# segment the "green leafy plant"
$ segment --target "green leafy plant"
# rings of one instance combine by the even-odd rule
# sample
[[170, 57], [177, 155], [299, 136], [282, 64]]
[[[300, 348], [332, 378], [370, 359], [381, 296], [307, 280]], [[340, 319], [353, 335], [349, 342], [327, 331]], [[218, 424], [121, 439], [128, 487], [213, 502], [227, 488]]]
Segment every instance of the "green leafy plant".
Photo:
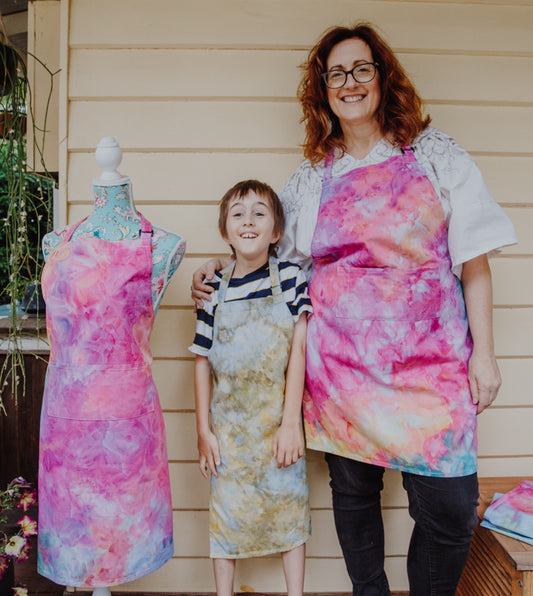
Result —
[[[0, 226], [0, 286], [3, 290], [2, 299], [14, 297], [19, 299], [27, 284], [39, 280], [44, 262], [40, 248], [42, 238], [51, 228], [51, 200], [53, 189], [52, 181], [32, 173], [25, 171], [26, 150], [25, 145], [13, 146], [4, 138], [0, 144], [0, 222], [4, 225]], [[13, 172], [22, 173], [18, 180], [14, 180]], [[19, 192], [17, 185], [23, 185], [23, 192]]]
[[[0, 250], [0, 273], [3, 277], [0, 295], [0, 302], [9, 304], [9, 335], [2, 345], [7, 352], [0, 370], [0, 410], [5, 411], [3, 400], [8, 390], [17, 403], [18, 395], [25, 393], [26, 381], [22, 340], [24, 335], [22, 318], [20, 314], [20, 303], [29, 282], [38, 286], [44, 262], [41, 253], [41, 239], [51, 228], [52, 200], [54, 181], [48, 173], [43, 158], [47, 108], [42, 128], [37, 127], [31, 111], [31, 91], [25, 61], [20, 51], [7, 43], [0, 42], [0, 93], [4, 94], [0, 100], [0, 197], [1, 239]], [[28, 172], [26, 161], [26, 128], [28, 122], [37, 130], [43, 133], [41, 137], [34, 134], [36, 157], [40, 158], [42, 174]], [[31, 57], [49, 73], [50, 84], [47, 107], [53, 90], [53, 73], [34, 56]]]

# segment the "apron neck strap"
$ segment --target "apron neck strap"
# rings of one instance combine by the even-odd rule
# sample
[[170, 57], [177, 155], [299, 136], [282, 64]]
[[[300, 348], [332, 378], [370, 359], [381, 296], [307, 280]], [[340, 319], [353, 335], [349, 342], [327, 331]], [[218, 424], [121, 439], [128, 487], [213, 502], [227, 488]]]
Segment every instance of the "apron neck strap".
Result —
[[141, 228], [140, 233], [142, 240], [143, 245], [151, 246], [151, 239], [153, 232], [151, 223], [140, 213], [139, 213], [141, 224]]
[[329, 181], [332, 177], [332, 173], [334, 157], [334, 151], [331, 151], [328, 155], [325, 162], [324, 171], [324, 180], [325, 182]]
[[71, 239], [73, 234], [80, 225], [85, 222], [88, 216], [83, 219], [77, 223], [72, 226], [68, 231], [63, 240], [63, 242], [68, 243]]
[[[281, 285], [277, 258], [270, 256], [269, 259], [269, 275], [271, 284], [272, 294], [275, 298], [282, 296]], [[227, 291], [236, 263], [235, 259], [223, 275], [219, 285], [218, 294], [218, 309], [224, 303]]]
[[236, 264], [236, 260], [234, 260], [230, 266], [223, 275], [219, 285], [218, 294], [218, 309], [224, 303], [227, 289]]
[[271, 256], [269, 258], [269, 271], [270, 279], [271, 283], [272, 295], [276, 298], [282, 295], [279, 271], [278, 265], [278, 261], [275, 257]]

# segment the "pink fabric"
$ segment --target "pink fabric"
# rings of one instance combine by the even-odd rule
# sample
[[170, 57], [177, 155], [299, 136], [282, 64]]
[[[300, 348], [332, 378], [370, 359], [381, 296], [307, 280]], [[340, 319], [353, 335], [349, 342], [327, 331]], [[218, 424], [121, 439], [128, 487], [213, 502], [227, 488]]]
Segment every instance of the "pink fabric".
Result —
[[307, 378], [304, 406], [307, 443], [309, 447], [382, 466], [433, 476], [461, 476], [476, 472], [476, 417], [469, 390], [467, 364], [472, 350], [460, 282], [452, 275], [443, 210], [431, 184], [418, 165], [412, 151], [407, 149], [403, 155], [393, 157], [382, 163], [354, 170], [339, 178], [331, 178], [331, 158], [327, 163], [317, 225], [312, 243], [313, 271], [310, 282], [310, 294], [314, 311], [308, 326]]
[[484, 519], [490, 522], [497, 529], [502, 530], [507, 530], [514, 533], [516, 537], [529, 539], [530, 545], [533, 538], [533, 481], [529, 480], [523, 480], [513, 489], [494, 500], [486, 510], [484, 515]]
[[74, 227], [51, 255], [43, 271], [42, 283], [47, 307], [47, 325], [51, 349], [41, 420], [39, 477], [39, 572], [59, 584], [83, 587], [107, 586], [131, 581], [156, 569], [172, 556], [172, 511], [164, 426], [156, 388], [151, 373], [150, 335], [154, 319], [151, 289], [151, 225], [143, 219], [142, 239], [108, 242], [97, 238], [70, 240]]

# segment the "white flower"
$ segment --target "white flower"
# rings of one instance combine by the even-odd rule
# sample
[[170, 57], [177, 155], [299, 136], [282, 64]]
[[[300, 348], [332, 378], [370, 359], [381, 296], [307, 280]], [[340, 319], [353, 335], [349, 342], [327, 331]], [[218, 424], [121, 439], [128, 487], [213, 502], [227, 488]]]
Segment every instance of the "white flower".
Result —
[[5, 554], [9, 556], [15, 557], [19, 556], [26, 543], [26, 539], [21, 536], [14, 535], [5, 546]]

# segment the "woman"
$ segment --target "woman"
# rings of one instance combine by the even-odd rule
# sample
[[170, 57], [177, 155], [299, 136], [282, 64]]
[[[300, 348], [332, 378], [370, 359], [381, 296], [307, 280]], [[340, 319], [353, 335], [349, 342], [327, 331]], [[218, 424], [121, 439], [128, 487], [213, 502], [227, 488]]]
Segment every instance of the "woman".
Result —
[[[411, 596], [453, 595], [467, 558], [476, 518], [477, 486], [476, 463], [476, 416], [494, 400], [501, 381], [493, 350], [491, 277], [486, 254], [517, 241], [511, 223], [490, 195], [472, 158], [447, 135], [428, 126], [431, 118], [422, 116], [422, 101], [392, 51], [371, 26], [363, 24], [350, 28], [337, 27], [327, 31], [309, 54], [299, 92], [306, 130], [303, 162], [280, 194], [286, 214], [286, 233], [280, 244], [281, 256], [311, 270], [309, 288], [314, 314], [309, 318], [304, 412], [307, 447], [325, 452], [330, 472], [336, 527], [355, 595], [385, 595], [390, 593], [384, 569], [384, 543], [380, 501], [384, 468], [400, 469], [415, 524], [408, 553], [408, 571]], [[205, 297], [198, 277], [212, 272], [206, 266], [195, 275], [194, 299]]]

